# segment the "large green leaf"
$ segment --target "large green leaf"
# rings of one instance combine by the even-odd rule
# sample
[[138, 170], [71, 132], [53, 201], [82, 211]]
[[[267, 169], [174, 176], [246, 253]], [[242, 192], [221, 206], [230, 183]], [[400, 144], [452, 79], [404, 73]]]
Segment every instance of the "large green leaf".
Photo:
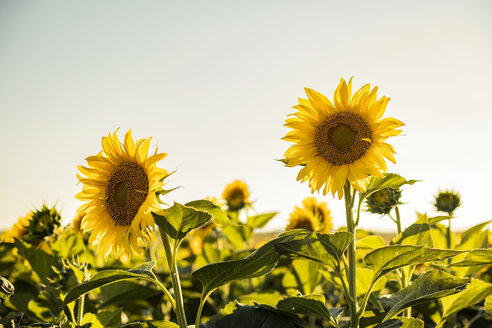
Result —
[[320, 282], [323, 265], [316, 261], [307, 260], [301, 259], [303, 260], [294, 260], [291, 265], [291, 270], [285, 273], [282, 279], [282, 285], [286, 290], [291, 289], [302, 292], [300, 294], [310, 294], [314, 293], [315, 289]]
[[206, 328], [254, 328], [258, 327], [271, 328], [295, 328], [300, 327], [302, 323], [295, 315], [283, 310], [264, 305], [253, 305], [255, 306], [237, 304], [237, 302], [230, 303], [222, 310], [210, 320], [204, 324], [199, 326]]
[[[181, 240], [191, 231], [206, 225], [212, 221], [212, 215], [204, 211], [176, 203], [171, 207], [160, 211], [156, 213], [152, 212], [155, 221], [159, 228], [170, 236], [173, 240]], [[198, 207], [196, 203], [194, 206]]]
[[402, 324], [401, 328], [424, 328], [424, 323], [422, 320], [415, 318], [399, 317], [398, 319], [402, 321], [403, 322], [403, 326]]
[[222, 232], [226, 237], [229, 243], [230, 243], [237, 249], [242, 249], [249, 241], [253, 235], [253, 228], [246, 224], [239, 224], [226, 226], [222, 229]]
[[[455, 248], [459, 250], [484, 249], [489, 247], [489, 231], [487, 227], [491, 221], [488, 221], [474, 226], [464, 232], [461, 237], [461, 243]], [[463, 254], [452, 259], [451, 263], [455, 263], [460, 262], [459, 267], [454, 267], [453, 269], [457, 276], [468, 277], [480, 270], [480, 266], [475, 265], [463, 267], [464, 262], [472, 263], [474, 261], [486, 261], [479, 264], [490, 264], [492, 261], [487, 262], [487, 257], [490, 261], [492, 257], [492, 253], [483, 250], [479, 250], [474, 252]]]
[[92, 328], [118, 328], [121, 323], [121, 310], [117, 310], [115, 311], [101, 311], [96, 314], [90, 313], [86, 313], [83, 318], [82, 324], [84, 325], [90, 323]]
[[335, 325], [333, 319], [330, 314], [325, 305], [325, 297], [322, 295], [304, 295], [306, 296], [290, 297], [286, 298], [277, 303], [277, 308], [290, 312], [302, 315], [313, 316], [327, 321]]
[[427, 216], [424, 214], [418, 217], [417, 221], [408, 227], [393, 240], [390, 244], [409, 245], [423, 245], [431, 247], [435, 247], [431, 235], [429, 222]]
[[267, 243], [243, 259], [212, 263], [204, 266], [193, 272], [192, 276], [200, 281], [203, 287], [202, 294], [207, 295], [217, 288], [232, 281], [256, 277], [263, 275], [271, 271], [276, 265], [279, 257], [278, 253], [274, 251], [274, 244], [287, 239], [293, 238], [296, 235], [292, 233], [286, 233]]
[[488, 296], [485, 300], [484, 304], [484, 308], [486, 312], [489, 312], [487, 313], [492, 314], [492, 296]]
[[457, 293], [465, 287], [469, 283], [469, 279], [463, 279], [455, 277], [440, 270], [432, 270], [420, 276], [407, 287], [398, 291], [384, 302], [391, 305], [391, 307], [385, 317], [384, 321], [390, 319], [408, 307], [423, 303], [446, 296]]
[[472, 279], [470, 284], [465, 289], [458, 293], [447, 297], [442, 298], [443, 313], [441, 321], [442, 322], [446, 321], [451, 315], [457, 312], [473, 305], [483, 300], [492, 294], [492, 284], [490, 284], [478, 279]]
[[372, 177], [369, 183], [366, 188], [366, 191], [359, 194], [359, 199], [360, 205], [363, 200], [371, 194], [382, 189], [389, 188], [398, 189], [402, 186], [406, 184], [412, 185], [420, 180], [408, 180], [396, 174], [390, 173], [386, 173], [383, 178]]
[[234, 224], [220, 207], [211, 202], [207, 200], [197, 200], [186, 203], [185, 206], [193, 208], [199, 211], [205, 212], [212, 216], [215, 223], [222, 225], [227, 225]]
[[250, 227], [255, 228], [262, 228], [272, 219], [276, 216], [278, 212], [270, 212], [268, 213], [267, 213], [251, 216], [247, 218], [247, 223]]
[[451, 264], [451, 266], [481, 266], [485, 265], [492, 264], [492, 248], [485, 249], [474, 249], [466, 253], [466, 254], [463, 260], [456, 262]]
[[283, 255], [287, 255], [294, 258], [303, 258], [317, 261], [338, 271], [340, 261], [343, 254], [352, 241], [352, 234], [348, 232], [337, 232], [334, 234], [329, 234], [315, 233], [304, 230], [298, 233], [296, 238], [290, 241], [278, 242], [275, 245], [275, 250]]
[[362, 238], [356, 241], [356, 249], [359, 250], [359, 249], [372, 250], [386, 246], [385, 245], [385, 241], [382, 237], [375, 235], [371, 235]]
[[374, 272], [374, 280], [375, 280], [389, 272], [408, 265], [413, 265], [425, 262], [435, 261], [453, 257], [461, 253], [460, 251], [436, 249], [425, 246], [409, 245], [392, 245], [377, 249], [369, 253], [364, 257], [364, 261]]
[[64, 300], [64, 306], [83, 295], [97, 288], [120, 281], [125, 280], [138, 279], [145, 280], [156, 283], [151, 272], [145, 269], [152, 268], [152, 261], [138, 266], [134, 269], [128, 271], [120, 270], [105, 270], [96, 274], [89, 280], [71, 289], [66, 296]]
[[18, 239], [15, 239], [15, 245], [19, 251], [20, 254], [27, 260], [34, 271], [39, 277], [42, 280], [53, 277], [55, 273], [52, 268], [53, 267], [61, 268], [60, 263], [56, 257], [47, 253], [41, 249], [26, 243]]
[[240, 304], [236, 301], [229, 303], [229, 304], [217, 314], [204, 324], [199, 326], [205, 328], [254, 328], [258, 327], [271, 328], [296, 328], [301, 327], [302, 323], [295, 315], [281, 309], [265, 305], [260, 305], [258, 304], [253, 306]]
[[488, 221], [481, 223], [470, 228], [461, 234], [461, 243], [455, 248], [462, 250], [467, 250], [479, 248], [488, 248], [488, 238], [489, 232], [487, 228], [491, 221]]

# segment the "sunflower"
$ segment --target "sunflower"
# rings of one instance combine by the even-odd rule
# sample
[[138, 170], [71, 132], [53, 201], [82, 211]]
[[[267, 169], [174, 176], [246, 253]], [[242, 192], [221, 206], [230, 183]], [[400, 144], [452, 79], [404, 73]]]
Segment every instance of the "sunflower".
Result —
[[241, 209], [249, 204], [249, 193], [248, 186], [242, 180], [236, 180], [226, 186], [223, 192], [222, 197], [227, 203], [229, 210], [233, 211], [237, 211]]
[[331, 216], [331, 213], [327, 206], [327, 202], [320, 202], [314, 197], [306, 197], [302, 202], [302, 204], [306, 210], [311, 211], [319, 223], [319, 231], [325, 233], [329, 233], [333, 226], [333, 220]]
[[296, 206], [290, 214], [288, 223], [286, 227], [286, 230], [300, 229], [304, 229], [315, 232], [319, 230], [319, 221], [312, 212], [304, 208], [299, 208], [301, 207]]
[[92, 231], [88, 242], [98, 246], [105, 258], [111, 253], [117, 258], [128, 258], [133, 253], [143, 253], [138, 243], [147, 242], [153, 237], [154, 221], [150, 212], [160, 210], [156, 194], [162, 185], [165, 177], [169, 175], [166, 171], [156, 166], [157, 162], [168, 155], [163, 153], [157, 153], [157, 148], [154, 155], [148, 156], [148, 151], [151, 139], [141, 139], [134, 143], [130, 130], [126, 133], [123, 145], [118, 139], [116, 132], [102, 138], [102, 146], [103, 152], [87, 158], [88, 167], [81, 166], [77, 167], [86, 178], [77, 174], [78, 180], [84, 184], [83, 189], [75, 198], [87, 202], [78, 208], [78, 213], [86, 213], [80, 225], [83, 231]]
[[338, 198], [342, 198], [344, 185], [347, 180], [359, 191], [364, 191], [369, 176], [382, 177], [382, 173], [387, 170], [385, 158], [395, 163], [393, 147], [385, 142], [389, 137], [402, 133], [397, 128], [403, 126], [402, 122], [393, 118], [382, 118], [390, 98], [384, 97], [377, 100], [377, 86], [371, 90], [368, 83], [352, 95], [352, 78], [348, 84], [342, 79], [334, 94], [334, 104], [325, 96], [311, 89], [305, 88], [308, 99], [299, 99], [299, 104], [292, 108], [299, 110], [286, 120], [286, 126], [292, 129], [283, 139], [295, 143], [285, 152], [286, 166], [291, 167], [299, 165], [306, 165], [300, 171], [297, 177], [302, 183], [308, 180], [312, 193], [322, 190], [324, 195], [331, 191], [334, 196], [338, 192]]
[[33, 212], [29, 212], [28, 215], [19, 218], [13, 226], [2, 234], [1, 237], [2, 242], [8, 243], [12, 243], [14, 242], [14, 238], [21, 239], [28, 231], [30, 224], [32, 218]]

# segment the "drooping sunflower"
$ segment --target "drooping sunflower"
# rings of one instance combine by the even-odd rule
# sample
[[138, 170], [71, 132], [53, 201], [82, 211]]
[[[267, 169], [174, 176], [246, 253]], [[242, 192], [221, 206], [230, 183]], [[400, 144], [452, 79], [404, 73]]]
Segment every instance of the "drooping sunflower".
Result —
[[394, 155], [395, 151], [393, 147], [385, 142], [389, 137], [399, 135], [401, 130], [396, 129], [404, 125], [399, 120], [392, 118], [382, 118], [390, 98], [384, 97], [377, 99], [377, 86], [371, 90], [368, 83], [352, 95], [352, 78], [348, 84], [342, 79], [334, 94], [334, 104], [325, 96], [309, 88], [305, 88], [308, 99], [299, 99], [299, 104], [293, 107], [299, 111], [292, 114], [293, 118], [287, 118], [285, 126], [292, 128], [283, 139], [295, 143], [285, 152], [286, 166], [291, 167], [299, 165], [306, 165], [300, 171], [297, 177], [302, 183], [308, 180], [312, 192], [322, 190], [324, 195], [330, 192], [335, 196], [338, 192], [338, 198], [342, 198], [344, 185], [347, 180], [359, 191], [364, 191], [368, 176], [382, 177], [382, 173], [388, 170], [385, 158], [395, 163]]
[[315, 232], [319, 230], [319, 221], [312, 212], [304, 208], [299, 208], [301, 207], [296, 206], [290, 214], [289, 218], [288, 223], [285, 229], [287, 230], [300, 229], [304, 229]]
[[26, 216], [20, 217], [19, 218], [10, 229], [6, 230], [1, 236], [2, 243], [3, 242], [8, 243], [12, 243], [14, 242], [14, 238], [21, 239], [28, 231], [29, 226], [32, 218], [33, 212], [31, 211]]
[[249, 204], [249, 196], [250, 196], [249, 192], [248, 187], [245, 182], [240, 180], [236, 180], [226, 186], [222, 194], [222, 198], [227, 202], [228, 209], [232, 211], [237, 211], [241, 209]]
[[318, 222], [319, 228], [319, 232], [328, 233], [330, 232], [333, 226], [333, 221], [330, 210], [328, 208], [327, 203], [322, 201], [318, 201], [316, 197], [306, 197], [302, 202], [303, 207], [307, 210], [313, 213], [319, 223]]
[[154, 155], [149, 156], [148, 152], [151, 138], [134, 141], [130, 130], [126, 134], [122, 145], [117, 136], [117, 131], [102, 138], [102, 152], [87, 158], [88, 167], [81, 166], [77, 167], [86, 177], [77, 174], [78, 180], [84, 184], [83, 189], [75, 198], [87, 202], [78, 208], [78, 213], [85, 213], [81, 226], [82, 230], [91, 232], [89, 242], [98, 246], [105, 258], [111, 253], [117, 258], [128, 258], [133, 253], [142, 253], [139, 243], [150, 241], [153, 234], [154, 221], [150, 211], [156, 211], [160, 209], [156, 193], [163, 184], [164, 178], [169, 175], [166, 170], [157, 167], [156, 163], [166, 157], [166, 153], [157, 153], [157, 148]]

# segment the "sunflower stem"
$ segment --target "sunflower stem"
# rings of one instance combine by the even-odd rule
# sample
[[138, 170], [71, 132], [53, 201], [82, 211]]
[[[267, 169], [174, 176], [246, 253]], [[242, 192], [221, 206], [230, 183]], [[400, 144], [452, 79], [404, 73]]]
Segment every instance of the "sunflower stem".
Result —
[[83, 318], [84, 314], [85, 296], [86, 295], [83, 295], [79, 298], [78, 303], [77, 321], [77, 325], [79, 326], [82, 326]]
[[358, 308], [356, 286], [356, 245], [355, 243], [356, 239], [355, 235], [356, 231], [356, 227], [355, 223], [353, 219], [353, 204], [352, 197], [356, 198], [355, 197], [355, 189], [353, 195], [351, 186], [348, 180], [347, 180], [344, 187], [344, 195], [346, 212], [347, 230], [348, 232], [352, 233], [352, 241], [348, 249], [348, 281], [350, 298], [348, 298], [350, 306], [351, 328], [358, 328], [359, 326]]
[[[406, 273], [405, 272], [405, 268], [401, 268], [400, 270], [399, 268], [400, 274], [400, 280], [402, 288], [402, 289], [407, 287], [409, 285], [409, 281], [410, 277], [407, 277]], [[394, 206], [395, 214], [396, 219], [394, 220], [397, 226], [397, 231], [398, 235], [400, 235], [402, 231], [401, 226], [401, 220], [399, 211], [398, 206]], [[411, 306], [404, 310], [404, 316], [408, 317], [409, 319], [411, 316]], [[411, 272], [410, 275], [411, 277]]]
[[177, 247], [173, 247], [170, 237], [166, 233], [160, 229], [161, 237], [165, 252], [171, 276], [176, 305], [175, 310], [179, 327], [182, 328], [187, 328], [186, 315], [185, 317], [183, 298], [177, 266]]

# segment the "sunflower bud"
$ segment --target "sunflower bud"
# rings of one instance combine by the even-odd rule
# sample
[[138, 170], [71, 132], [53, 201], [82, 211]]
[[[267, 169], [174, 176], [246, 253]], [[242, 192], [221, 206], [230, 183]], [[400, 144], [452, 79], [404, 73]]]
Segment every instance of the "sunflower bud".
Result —
[[435, 204], [434, 204], [437, 210], [443, 212], [447, 212], [450, 216], [454, 211], [455, 209], [461, 205], [460, 197], [458, 193], [451, 191], [442, 191], [444, 192], [439, 192], [435, 199]]
[[49, 208], [44, 204], [40, 210], [33, 211], [27, 231], [25, 238], [28, 241], [36, 244], [41, 241], [46, 237], [53, 235], [55, 231], [61, 224], [61, 216], [53, 206], [53, 208]]
[[401, 195], [401, 191], [396, 189], [389, 188], [385, 188], [373, 193], [367, 198], [366, 202], [369, 212], [377, 214], [389, 214], [392, 208], [398, 205]]
[[0, 276], [0, 298], [1, 298], [5, 299], [14, 294], [14, 287], [10, 281], [5, 278]]

